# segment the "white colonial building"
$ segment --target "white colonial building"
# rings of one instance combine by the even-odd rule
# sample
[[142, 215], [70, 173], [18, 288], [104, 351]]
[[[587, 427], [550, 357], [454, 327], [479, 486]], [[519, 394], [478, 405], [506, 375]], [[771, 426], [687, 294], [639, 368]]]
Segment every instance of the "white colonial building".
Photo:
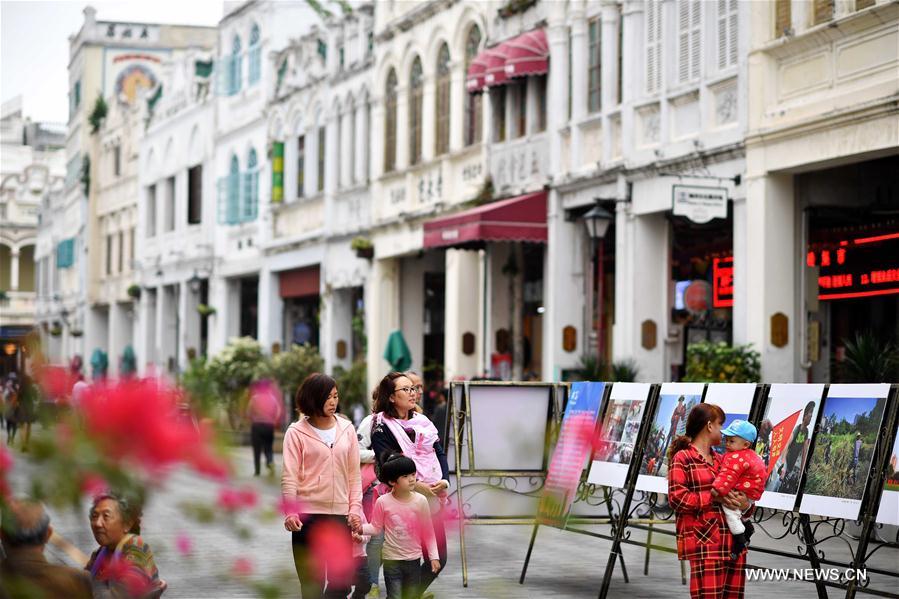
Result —
[[746, 233], [745, 252], [734, 256], [737, 272], [744, 263], [744, 274], [738, 277], [735, 303], [745, 297], [743, 336], [762, 352], [762, 379], [768, 382], [838, 380], [847, 345], [857, 333], [866, 332], [885, 341], [899, 338], [899, 112], [899, 3], [878, 0], [794, 1], [780, 0], [752, 10], [748, 58], [748, 97]]
[[373, 5], [357, 4], [350, 15], [325, 19], [273, 57], [272, 68], [277, 75], [270, 91], [272, 98], [267, 109], [268, 131], [267, 147], [271, 155], [271, 200], [263, 209], [270, 214], [268, 241], [264, 246], [263, 285], [268, 288], [266, 308], [272, 343], [284, 345], [310, 343], [323, 355], [328, 372], [338, 365], [346, 368], [362, 353], [361, 340], [352, 327], [354, 317], [360, 318], [364, 310], [364, 286], [369, 267], [367, 260], [358, 258], [350, 247], [353, 236], [366, 233], [370, 223], [369, 162]]
[[[750, 4], [729, 0], [612, 1], [574, 0], [567, 3], [550, 4], [546, 29], [550, 50], [549, 111], [551, 187], [547, 215], [549, 234], [545, 310], [544, 377], [557, 379], [589, 353], [608, 361], [634, 360], [641, 380], [670, 380], [682, 376], [686, 343], [702, 339], [743, 341], [747, 336], [737, 317], [746, 300], [734, 300], [732, 282], [725, 298], [709, 291], [722, 291], [721, 276], [745, 247], [744, 192], [740, 181], [745, 169], [742, 141], [745, 128], [745, 60]], [[692, 194], [710, 195], [713, 206], [701, 214], [673, 205], [676, 186], [691, 186]], [[601, 239], [590, 239], [583, 216], [595, 206], [604, 211], [608, 228]], [[684, 302], [685, 289], [702, 298], [702, 306]]]
[[50, 249], [41, 226], [41, 211], [59, 201], [62, 195], [65, 164], [63, 148], [65, 141], [64, 126], [32, 122], [23, 115], [21, 96], [2, 104], [2, 160], [0, 164], [0, 376], [24, 369], [26, 356], [23, 350], [23, 340], [42, 320], [38, 315], [38, 303], [44, 304], [52, 293], [50, 286], [51, 262]]
[[64, 199], [48, 213], [46, 226], [51, 228], [55, 254], [53, 300], [44, 306], [45, 316], [59, 332], [60, 343], [45, 338], [50, 347], [59, 346], [58, 358], [65, 362], [79, 354], [87, 364], [94, 353], [105, 352], [110, 374], [116, 374], [124, 349], [134, 343], [134, 306], [128, 290], [134, 282], [137, 232], [139, 220], [138, 153], [145, 126], [145, 105], [148, 94], [160, 92], [162, 64], [192, 47], [211, 47], [215, 42], [216, 28], [103, 21], [96, 20], [96, 10], [87, 6], [81, 31], [70, 38], [70, 114], [66, 144], [67, 168]]
[[265, 0], [257, 2], [228, 2], [218, 29], [216, 69], [216, 85], [213, 171], [216, 183], [216, 224], [214, 238], [215, 266], [209, 293], [210, 307], [217, 311], [211, 322], [209, 351], [216, 354], [232, 337], [247, 336], [257, 338], [267, 350], [276, 342], [280, 343], [280, 313], [276, 313], [277, 277], [268, 270], [263, 260], [264, 248], [271, 242], [273, 213], [269, 211], [271, 195], [271, 162], [266, 107], [276, 87], [278, 75], [271, 56], [286, 47], [292, 38], [301, 37], [319, 18], [308, 3]]
[[482, 101], [466, 93], [466, 70], [488, 38], [488, 27], [498, 2], [378, 2], [375, 12], [374, 44], [375, 52], [371, 122], [371, 210], [374, 259], [366, 293], [369, 383], [377, 381], [389, 367], [382, 355], [391, 332], [401, 329], [411, 353], [412, 369], [429, 371], [431, 377], [468, 377], [482, 373], [488, 353], [485, 349], [484, 253], [448, 248], [439, 232], [434, 244], [427, 244], [424, 223], [474, 200], [482, 190], [488, 173], [484, 133], [488, 122]]
[[209, 302], [209, 282], [214, 270], [214, 240], [216, 208], [213, 136], [215, 117], [212, 84], [212, 51], [196, 48], [175, 56], [163, 64], [161, 93], [149, 109], [146, 132], [141, 142], [139, 183], [141, 199], [140, 224], [137, 231], [136, 287], [131, 294], [139, 298], [140, 307], [135, 341], [140, 370], [172, 371], [186, 366], [190, 355], [204, 355], [208, 347], [210, 326], [218, 317], [203, 310]]

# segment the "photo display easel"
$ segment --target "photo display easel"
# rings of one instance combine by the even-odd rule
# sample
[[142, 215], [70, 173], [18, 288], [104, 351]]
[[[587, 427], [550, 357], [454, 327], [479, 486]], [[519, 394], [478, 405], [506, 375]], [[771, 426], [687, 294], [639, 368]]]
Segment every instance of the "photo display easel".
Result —
[[[882, 538], [887, 526], [897, 526], [899, 514], [899, 385], [791, 385], [672, 383], [644, 385], [591, 383], [602, 387], [588, 389], [589, 383], [526, 383], [460, 382], [450, 384], [446, 450], [455, 476], [464, 586], [468, 583], [464, 527], [469, 524], [528, 524], [534, 526], [519, 580], [523, 584], [541, 524], [612, 542], [599, 593], [600, 599], [607, 597], [616, 560], [621, 563], [624, 582], [629, 581], [621, 548], [624, 543], [645, 548], [644, 574], [648, 574], [650, 549], [675, 554], [676, 549], [653, 542], [653, 534], [676, 536], [674, 531], [659, 524], [674, 524], [674, 515], [667, 504], [666, 488], [652, 478], [662, 478], [667, 466], [659, 461], [670, 436], [681, 433], [676, 404], [693, 404], [697, 395], [705, 402], [722, 406], [728, 423], [737, 417], [754, 423], [760, 432], [756, 449], [770, 467], [766, 492], [753, 513], [757, 541], [764, 535], [777, 542], [775, 549], [752, 543], [748, 560], [762, 553], [799, 561], [803, 569], [863, 570], [893, 582], [899, 580], [899, 572], [872, 564], [872, 555], [899, 550], [899, 538]], [[819, 597], [826, 598], [828, 588], [840, 589], [850, 599], [861, 593], [899, 599], [895, 584], [888, 588], [874, 588], [869, 581], [845, 577], [838, 580], [819, 578], [814, 581]], [[588, 417], [594, 436], [587, 470], [578, 462], [583, 440], [572, 443], [572, 426], [562, 415], [569, 404], [572, 416]], [[835, 538], [848, 545], [850, 559], [829, 558], [821, 547]], [[578, 524], [611, 524], [609, 534], [581, 528]], [[576, 513], [580, 506], [604, 509], [605, 515]], [[646, 540], [631, 537], [627, 529], [646, 531]], [[502, 497], [497, 501], [478, 501], [491, 492]], [[777, 525], [783, 532], [768, 533], [767, 524]], [[555, 493], [554, 502], [544, 503], [547, 493]], [[686, 584], [685, 566], [681, 563], [681, 583]], [[778, 548], [796, 546], [795, 553]], [[747, 563], [749, 569], [769, 569]]]
[[568, 383], [518, 383], [466, 381], [450, 383], [447, 413], [447, 452], [450, 469], [455, 476], [455, 488], [450, 495], [455, 495], [456, 506], [453, 516], [458, 519], [463, 585], [468, 586], [468, 565], [465, 541], [465, 526], [475, 524], [530, 524], [534, 522], [535, 507], [546, 476], [552, 442], [561, 420], [562, 407], [567, 401]]
[[[899, 457], [892, 457], [899, 452], [899, 388], [895, 385], [802, 385], [710, 384], [703, 389], [703, 401], [722, 405], [728, 421], [738, 418], [748, 419], [761, 429], [764, 420], [776, 420], [765, 433], [768, 443], [768, 461], [773, 459], [770, 491], [778, 507], [757, 506], [753, 519], [758, 529], [782, 546], [797, 545], [797, 553], [751, 545], [750, 555], [763, 553], [805, 562], [810, 569], [838, 568], [844, 571], [866, 569], [868, 573], [897, 580], [899, 571], [869, 566], [870, 557], [879, 550], [899, 550], [899, 540], [878, 539], [876, 532], [899, 516], [878, 509], [881, 501], [899, 503]], [[607, 498], [617, 492], [617, 500], [609, 500], [611, 535], [576, 528], [566, 519], [560, 529], [612, 541], [599, 598], [607, 597], [616, 560], [621, 562], [624, 581], [628, 580], [621, 551], [622, 543], [641, 546], [647, 549], [646, 574], [650, 548], [674, 554], [676, 550], [652, 543], [652, 532], [675, 536], [674, 531], [654, 528], [656, 511], [668, 510], [668, 523], [675, 521], [662, 492], [637, 488], [640, 470], [658, 472], [662, 467], [648, 463], [647, 451], [659, 452], [649, 444], [658, 438], [663, 396], [690, 391], [667, 384], [653, 386], [642, 409], [639, 429], [620, 488], [602, 484], [601, 478], [621, 476], [605, 467], [595, 471], [596, 459], [592, 460], [590, 475], [599, 485]], [[815, 464], [823, 459], [827, 444], [831, 445], [829, 461], [854, 464], [855, 473], [845, 480], [851, 483], [844, 498], [804, 493], [809, 480], [814, 489], [826, 489], [834, 482], [817, 474]], [[815, 581], [819, 597], [827, 597], [827, 587], [840, 589], [850, 599], [859, 592], [888, 597], [899, 597], [894, 589], [874, 588], [851, 577], [837, 581], [819, 579]], [[822, 543], [837, 537], [849, 545], [851, 560], [829, 559], [821, 549]], [[602, 436], [608, 415], [615, 409], [615, 385], [604, 399], [598, 434]], [[845, 428], [857, 427], [862, 443], [851, 445], [851, 458], [845, 439], [834, 438], [846, 434]], [[537, 519], [519, 580], [524, 581], [540, 523]], [[781, 523], [786, 532], [776, 537], [765, 530], [766, 522]], [[855, 515], [860, 532], [851, 536], [847, 528], [854, 523], [833, 513]], [[646, 541], [630, 538], [627, 528], [647, 531]], [[600, 441], [595, 446], [608, 458], [608, 448]], [[648, 512], [654, 517], [646, 520], [638, 516]], [[841, 397], [866, 401], [840, 402]], [[747, 568], [766, 569], [748, 564]], [[860, 493], [858, 482], [864, 481]]]

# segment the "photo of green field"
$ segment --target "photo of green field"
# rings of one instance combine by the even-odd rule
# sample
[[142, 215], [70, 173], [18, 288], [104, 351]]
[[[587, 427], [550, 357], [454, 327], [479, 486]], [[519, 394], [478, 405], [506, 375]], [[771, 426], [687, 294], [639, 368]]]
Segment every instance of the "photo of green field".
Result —
[[860, 500], [863, 496], [880, 427], [886, 402], [886, 398], [860, 398], [828, 397], [825, 402], [813, 453], [809, 463], [804, 493], [811, 495]]

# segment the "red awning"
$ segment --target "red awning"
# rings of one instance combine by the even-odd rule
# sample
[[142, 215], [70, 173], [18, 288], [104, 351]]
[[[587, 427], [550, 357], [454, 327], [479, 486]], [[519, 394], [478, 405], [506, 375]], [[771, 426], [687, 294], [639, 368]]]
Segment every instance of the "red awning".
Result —
[[487, 87], [491, 87], [503, 85], [507, 79], [505, 68], [506, 57], [504, 43], [490, 49], [485, 50], [482, 54], [486, 63], [485, 78], [485, 83]]
[[506, 55], [505, 70], [507, 77], [517, 77], [544, 74], [548, 73], [549, 49], [545, 32], [542, 28], [524, 33], [509, 41], [505, 42], [502, 46]]
[[279, 273], [279, 293], [281, 298], [289, 298], [315, 296], [319, 295], [320, 291], [320, 269], [318, 265], [290, 270]]
[[482, 52], [475, 57], [470, 64], [466, 78], [466, 87], [468, 92], [475, 93], [482, 91], [485, 84], [485, 75], [487, 67], [485, 54]]
[[546, 211], [547, 197], [546, 190], [492, 203], [455, 214], [435, 219], [424, 224], [424, 248], [453, 247], [477, 242], [494, 241], [516, 241], [545, 243], [547, 239]]

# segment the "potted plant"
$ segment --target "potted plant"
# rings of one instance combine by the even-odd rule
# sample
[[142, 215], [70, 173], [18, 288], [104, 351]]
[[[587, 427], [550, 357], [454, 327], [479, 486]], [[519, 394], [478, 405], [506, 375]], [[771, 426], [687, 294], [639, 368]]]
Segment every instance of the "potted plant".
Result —
[[206, 304], [197, 304], [197, 311], [201, 317], [206, 318], [216, 313], [216, 309], [213, 307]]
[[351, 243], [351, 247], [356, 253], [357, 257], [365, 259], [372, 259], [374, 255], [374, 248], [371, 240], [363, 236], [357, 236], [352, 239]]
[[49, 334], [54, 337], [60, 337], [62, 334], [62, 327], [58, 323], [54, 323], [50, 329]]
[[83, 334], [83, 330], [76, 328], [72, 328], [70, 331], [70, 335], [77, 338], [82, 336]]
[[127, 289], [127, 295], [132, 298], [136, 300], [140, 298], [142, 290], [140, 286], [136, 284], [131, 284]]

